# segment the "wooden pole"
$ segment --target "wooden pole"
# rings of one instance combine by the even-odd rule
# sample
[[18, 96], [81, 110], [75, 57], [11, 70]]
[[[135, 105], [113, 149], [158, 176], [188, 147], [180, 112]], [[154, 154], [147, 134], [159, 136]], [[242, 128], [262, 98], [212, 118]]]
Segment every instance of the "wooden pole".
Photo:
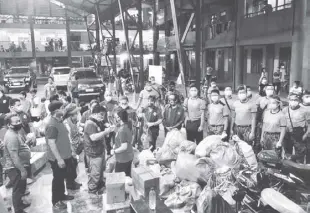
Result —
[[133, 100], [135, 104], [136, 102], [136, 90], [135, 85], [136, 87], [135, 81], [133, 69], [131, 58], [129, 42], [128, 35], [128, 29], [125, 25], [124, 16], [124, 12], [121, 4], [121, 0], [118, 0], [119, 7], [121, 18], [123, 29], [125, 37], [126, 47], [127, 50], [129, 63], [131, 75], [132, 75], [132, 79], [134, 86], [134, 95]]
[[176, 12], [175, 4], [175, 0], [170, 0], [171, 10], [172, 17], [174, 28], [175, 37], [176, 43], [177, 54], [178, 58], [180, 71], [181, 77], [182, 82], [184, 86], [186, 96], [187, 96], [187, 92], [185, 82], [184, 70], [182, 56], [182, 52], [180, 40], [178, 26]]

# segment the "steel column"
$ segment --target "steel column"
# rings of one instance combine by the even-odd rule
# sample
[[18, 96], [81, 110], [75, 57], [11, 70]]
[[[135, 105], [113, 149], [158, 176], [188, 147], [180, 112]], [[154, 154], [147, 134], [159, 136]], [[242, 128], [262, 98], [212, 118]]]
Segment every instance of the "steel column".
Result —
[[153, 64], [155, 65], [159, 65], [159, 55], [157, 49], [157, 45], [159, 37], [159, 30], [156, 24], [157, 20], [157, 13], [158, 7], [157, 9], [158, 4], [158, 0], [153, 0]]
[[96, 40], [96, 47], [95, 51], [100, 51], [100, 46], [101, 48], [100, 41], [100, 25], [99, 20], [99, 16], [96, 12], [95, 17], [95, 24]]
[[36, 50], [35, 39], [34, 28], [34, 24], [33, 17], [31, 16], [29, 16], [28, 20], [29, 20], [30, 28], [31, 42], [32, 52], [32, 56], [36, 61]]
[[182, 56], [182, 52], [180, 40], [178, 26], [176, 13], [175, 0], [170, 0], [171, 10], [172, 17], [174, 28], [175, 37], [176, 43], [177, 54], [179, 62], [179, 65], [182, 82], [185, 88], [186, 95], [187, 97], [187, 92], [185, 84], [184, 67]]
[[144, 53], [143, 36], [143, 30], [142, 13], [142, 0], [138, 0], [137, 6], [138, 12], [138, 30], [137, 30], [139, 33], [139, 40], [140, 58], [140, 62], [139, 79], [139, 88], [142, 90], [144, 87]]
[[196, 0], [195, 10], [196, 18], [195, 17], [196, 33], [195, 51], [196, 71], [196, 84], [198, 89], [200, 89], [201, 73], [201, 45], [202, 41], [201, 36], [201, 0]]
[[189, 30], [192, 24], [193, 18], [194, 20], [195, 13], [192, 13], [190, 18], [187, 24], [186, 28], [184, 32], [181, 40], [181, 44], [183, 44], [184, 43], [187, 36]]
[[112, 14], [111, 22], [112, 26], [112, 48], [114, 61], [113, 66], [112, 64], [114, 74], [117, 74], [117, 69], [116, 65], [117, 61], [116, 50], [116, 34], [115, 19], [114, 15]]
[[67, 41], [67, 52], [68, 62], [68, 66], [71, 66], [72, 65], [71, 50], [71, 44], [70, 29], [70, 20], [67, 13], [67, 11], [65, 8], [66, 27], [66, 31]]
[[[169, 36], [171, 36], [170, 29], [170, 22], [168, 20], [168, 9], [167, 0], [165, 0], [164, 3], [165, 5], [164, 10], [164, 14], [165, 32], [165, 40], [167, 41]], [[168, 51], [168, 47], [166, 47], [165, 60], [166, 70], [165, 77], [166, 75], [166, 80], [168, 80], [171, 73], [172, 67], [170, 56], [170, 52]]]
[[122, 7], [121, 0], [118, 0], [119, 7], [122, 23], [125, 38], [127, 53], [128, 51], [129, 58], [128, 56], [129, 62], [130, 70], [132, 77], [133, 84], [135, 85], [134, 87], [134, 98], [133, 96], [134, 104], [136, 101], [136, 90], [135, 86], [136, 86], [135, 81], [133, 69], [131, 58], [129, 42], [128, 35], [128, 29], [125, 24], [124, 16], [124, 12]]

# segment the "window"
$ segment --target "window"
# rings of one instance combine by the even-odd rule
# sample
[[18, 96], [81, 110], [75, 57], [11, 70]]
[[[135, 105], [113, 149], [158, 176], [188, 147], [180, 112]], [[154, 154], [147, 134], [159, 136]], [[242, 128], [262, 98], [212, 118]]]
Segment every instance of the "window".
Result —
[[245, 0], [245, 16], [246, 18], [253, 17], [258, 15], [267, 14], [267, 13], [285, 9], [287, 8], [291, 8], [292, 6], [292, 0], [267, 0], [267, 4], [266, 5], [265, 0]]

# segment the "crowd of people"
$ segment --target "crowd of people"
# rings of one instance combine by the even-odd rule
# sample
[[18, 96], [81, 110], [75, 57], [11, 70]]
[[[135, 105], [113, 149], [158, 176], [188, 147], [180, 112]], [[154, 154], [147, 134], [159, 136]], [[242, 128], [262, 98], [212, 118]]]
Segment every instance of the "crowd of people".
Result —
[[[85, 102], [76, 103], [67, 92], [57, 90], [51, 77], [44, 88], [44, 98], [37, 97], [37, 90], [31, 90], [29, 94], [21, 91], [19, 99], [14, 99], [4, 94], [4, 90], [0, 88], [0, 148], [4, 160], [0, 167], [0, 172], [6, 175], [10, 181], [6, 183], [6, 187], [13, 187], [12, 199], [14, 208], [16, 213], [25, 213], [24, 209], [30, 205], [23, 203], [22, 197], [30, 193], [27, 189], [27, 179], [32, 177], [30, 170], [30, 148], [36, 145], [36, 137], [45, 137], [47, 146], [47, 156], [53, 174], [52, 187], [52, 203], [54, 209], [67, 209], [65, 201], [74, 199], [72, 195], [65, 194], [65, 188], [72, 190], [79, 190], [82, 184], [76, 181], [79, 158], [84, 155], [85, 168], [88, 175], [87, 187], [90, 194], [102, 194], [105, 186], [104, 173], [107, 158], [115, 157], [115, 172], [125, 172], [127, 176], [131, 176], [131, 167], [134, 156], [134, 147], [140, 150], [145, 149], [146, 142], [151, 151], [155, 151], [160, 130], [162, 124], [166, 134], [174, 129], [185, 128], [188, 140], [198, 144], [206, 135], [221, 135], [224, 140], [229, 140], [231, 136], [238, 135], [240, 139], [251, 145], [256, 153], [262, 150], [275, 150], [282, 156], [283, 152], [293, 160], [301, 163], [310, 162], [310, 156], [308, 152], [310, 112], [310, 91], [304, 91], [296, 81], [288, 97], [289, 101], [288, 106], [284, 107], [282, 101], [276, 94], [276, 86], [265, 82], [259, 86], [260, 91], [258, 96], [252, 95], [251, 87], [244, 85], [239, 85], [235, 95], [231, 87], [226, 87], [224, 91], [220, 91], [215, 81], [210, 78], [206, 97], [199, 96], [199, 89], [196, 84], [190, 84], [188, 97], [184, 97], [182, 93], [176, 89], [176, 82], [170, 81], [168, 88], [168, 93], [164, 93], [160, 85], [155, 82], [155, 77], [150, 77], [144, 88], [140, 93], [138, 103], [130, 107], [128, 96], [114, 97], [112, 91], [106, 91], [102, 103], [95, 99], [86, 104]], [[1, 174], [0, 184], [5, 184]], [[41, 128], [34, 128], [39, 123]]]

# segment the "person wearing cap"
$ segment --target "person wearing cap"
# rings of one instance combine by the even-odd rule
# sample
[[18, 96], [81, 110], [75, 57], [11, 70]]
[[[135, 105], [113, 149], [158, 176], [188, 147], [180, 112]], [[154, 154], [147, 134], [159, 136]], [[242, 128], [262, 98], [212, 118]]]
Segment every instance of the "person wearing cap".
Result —
[[45, 136], [47, 143], [47, 158], [51, 165], [52, 170], [53, 174], [52, 189], [52, 199], [53, 209], [56, 210], [66, 209], [67, 205], [62, 201], [71, 200], [75, 197], [65, 194], [65, 181], [67, 173], [66, 167], [70, 166], [70, 162], [72, 158], [72, 153], [70, 140], [67, 128], [66, 127], [63, 122], [63, 117], [64, 113], [62, 107], [62, 102], [58, 101], [53, 101], [49, 104], [48, 108], [51, 114], [51, 117], [48, 121], [46, 125]]
[[281, 101], [279, 97], [275, 95], [271, 96], [269, 96], [269, 100], [268, 107], [264, 113], [263, 118], [262, 130], [260, 142], [263, 150], [278, 150], [283, 146], [285, 134], [286, 132], [287, 122], [284, 114], [281, 109]]
[[88, 189], [89, 193], [98, 195], [103, 193], [103, 188], [105, 184], [103, 180], [103, 174], [105, 166], [105, 150], [106, 146], [105, 142], [105, 138], [110, 132], [114, 131], [114, 128], [109, 126], [106, 122], [107, 121], [105, 108], [99, 105], [97, 105], [92, 109], [92, 113], [87, 121], [86, 121], [84, 129], [84, 151], [88, 161], [89, 165], [89, 172]]
[[253, 143], [255, 142], [256, 119], [257, 109], [257, 105], [249, 100], [247, 94], [247, 89], [245, 85], [241, 85], [237, 87], [238, 96], [238, 100], [233, 103], [232, 108], [232, 117], [231, 134], [229, 135], [236, 135], [242, 140], [253, 146], [257, 144]]
[[291, 156], [291, 159], [300, 163], [304, 163], [306, 152], [307, 151], [306, 142], [310, 131], [309, 130], [310, 124], [309, 126], [310, 119], [309, 115], [306, 109], [300, 105], [300, 98], [299, 94], [289, 93], [289, 105], [283, 109], [286, 118], [287, 128], [286, 133], [288, 138], [284, 147], [286, 152], [287, 153], [292, 154], [292, 149], [294, 146], [295, 154]]
[[144, 122], [143, 123], [143, 131], [147, 132], [151, 137], [151, 140], [149, 146], [152, 147], [151, 149], [152, 153], [156, 148], [156, 143], [159, 133], [159, 126], [162, 122], [162, 113], [161, 108], [156, 106], [156, 97], [154, 96], [149, 96], [148, 101], [148, 106], [142, 110]]
[[144, 89], [140, 92], [139, 97], [138, 103], [136, 109], [143, 108], [149, 107], [148, 106], [148, 102], [149, 96], [151, 96], [155, 97], [157, 103], [160, 97], [160, 93], [159, 92], [154, 90], [152, 86], [151, 82], [146, 82]]
[[70, 173], [66, 179], [66, 185], [67, 189], [75, 190], [79, 189], [82, 184], [76, 182], [75, 180], [77, 177], [78, 156], [77, 152], [82, 142], [78, 126], [78, 115], [80, 111], [80, 107], [79, 109], [76, 105], [77, 104], [71, 103], [64, 108], [64, 113], [63, 120], [64, 118], [64, 123], [69, 133], [69, 137], [71, 145], [72, 155], [72, 169]]
[[168, 88], [168, 91], [165, 97], [165, 104], [169, 104], [169, 97], [171, 94], [175, 94], [176, 95], [176, 99], [179, 104], [183, 104], [184, 100], [184, 96], [182, 95], [180, 91], [176, 90], [176, 83], [174, 81], [170, 81]]
[[208, 106], [208, 135], [220, 135], [225, 134], [225, 138], [227, 137], [228, 127], [228, 121], [229, 111], [228, 106], [224, 103], [220, 101], [220, 94], [219, 90], [212, 90], [210, 96], [211, 103]]
[[19, 98], [21, 102], [22, 107], [22, 111], [29, 115], [30, 113], [31, 103], [27, 98], [27, 93], [25, 91], [21, 91], [23, 92], [20, 92], [20, 98]]
[[205, 119], [206, 101], [198, 97], [198, 87], [194, 84], [190, 84], [189, 98], [186, 98], [184, 102], [185, 114], [185, 124], [187, 135], [187, 140], [195, 142], [198, 144], [202, 141], [203, 137], [203, 131]]
[[22, 198], [26, 191], [28, 172], [26, 168], [30, 163], [31, 153], [29, 148], [27, 144], [22, 140], [20, 140], [19, 132], [22, 128], [22, 124], [20, 119], [18, 115], [10, 113], [6, 118], [9, 129], [6, 132], [4, 138], [4, 156], [5, 166], [6, 172], [13, 186], [12, 194], [12, 198], [13, 202], [14, 212], [19, 213], [25, 213], [24, 209], [30, 206], [30, 204], [23, 204]]
[[5, 114], [10, 112], [9, 106], [9, 102], [11, 98], [11, 97], [5, 95], [4, 89], [1, 85], [0, 88], [0, 114]]

